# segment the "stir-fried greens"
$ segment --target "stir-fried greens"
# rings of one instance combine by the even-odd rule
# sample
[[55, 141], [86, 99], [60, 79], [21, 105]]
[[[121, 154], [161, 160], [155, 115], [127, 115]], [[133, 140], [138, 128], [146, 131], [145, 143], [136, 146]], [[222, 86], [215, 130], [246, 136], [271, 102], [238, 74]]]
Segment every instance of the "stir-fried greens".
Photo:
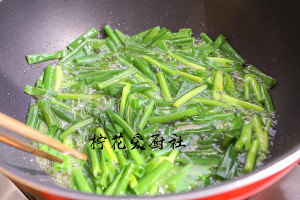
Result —
[[132, 36], [125, 35], [119, 29], [113, 30], [108, 24], [103, 28], [108, 36], [104, 39], [93, 38], [100, 33], [93, 27], [69, 45], [66, 50], [62, 50], [52, 53], [39, 54], [26, 56], [29, 64], [55, 59], [60, 59], [58, 63], [48, 66], [38, 79], [35, 87], [27, 85], [24, 91], [36, 99], [30, 107], [27, 120], [28, 125], [88, 155], [88, 162], [74, 159], [42, 144], [36, 144], [43, 150], [63, 158], [64, 164], [51, 163], [53, 170], [69, 174], [70, 188], [84, 192], [111, 195], [150, 195], [174, 193], [200, 188], [239, 176], [252, 170], [265, 159], [269, 151], [269, 131], [272, 127], [274, 112], [274, 108], [268, 91], [276, 81], [251, 65], [244, 66], [245, 61], [231, 46], [222, 34], [214, 42], [203, 32], [199, 39], [193, 38], [191, 29], [185, 28], [173, 33], [165, 27], [155, 27]]

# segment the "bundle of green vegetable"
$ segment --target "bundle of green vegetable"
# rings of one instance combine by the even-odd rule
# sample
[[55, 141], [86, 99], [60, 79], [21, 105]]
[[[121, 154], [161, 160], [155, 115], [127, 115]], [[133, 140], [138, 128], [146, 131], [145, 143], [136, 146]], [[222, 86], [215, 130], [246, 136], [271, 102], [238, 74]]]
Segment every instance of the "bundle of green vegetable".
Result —
[[72, 158], [42, 144], [37, 144], [41, 149], [63, 158], [64, 164], [51, 163], [51, 169], [68, 174], [71, 188], [84, 192], [112, 195], [152, 195], [186, 191], [202, 187], [239, 176], [254, 169], [268, 155], [269, 141], [269, 132], [274, 114], [274, 108], [267, 90], [277, 81], [266, 75], [251, 65], [244, 67], [245, 61], [231, 46], [221, 34], [214, 42], [203, 32], [198, 40], [192, 37], [191, 29], [181, 29], [175, 33], [158, 26], [132, 36], [127, 36], [117, 29], [113, 31], [107, 24], [104, 29], [108, 36], [104, 39], [94, 39], [100, 33], [93, 27], [69, 45], [66, 50], [50, 53], [27, 56], [28, 63], [31, 64], [51, 59], [60, 59], [58, 63], [48, 66], [38, 79], [35, 87], [27, 85], [25, 91], [36, 99], [30, 107], [27, 121], [28, 125], [88, 155], [88, 162], [83, 162]]

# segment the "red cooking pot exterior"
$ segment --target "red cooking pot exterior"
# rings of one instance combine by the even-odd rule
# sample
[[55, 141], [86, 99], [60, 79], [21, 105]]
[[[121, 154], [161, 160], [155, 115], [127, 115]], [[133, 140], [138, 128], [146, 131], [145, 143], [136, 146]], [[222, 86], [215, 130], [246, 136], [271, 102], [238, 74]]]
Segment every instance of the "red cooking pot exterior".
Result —
[[[260, 180], [253, 180], [253, 182], [247, 185], [242, 186], [240, 187], [232, 188], [227, 191], [222, 192], [218, 194], [206, 197], [200, 198], [196, 198], [198, 197], [192, 198], [188, 197], [187, 199], [202, 200], [224, 200], [231, 199], [235, 200], [242, 199], [246, 199], [260, 192], [273, 184], [280, 179], [290, 171], [296, 164], [300, 162], [300, 150], [296, 152], [291, 156], [279, 162], [275, 164], [266, 170], [280, 169], [279, 170], [279, 171], [274, 170], [274, 172], [272, 175], [265, 177]], [[57, 196], [52, 194], [44, 193], [46, 192], [41, 192], [41, 193], [45, 199], [50, 200], [73, 200], [73, 199]], [[288, 163], [289, 158], [292, 160], [291, 164], [289, 164], [287, 166], [285, 163]], [[285, 165], [284, 167], [282, 170], [282, 165]], [[294, 156], [294, 158], [291, 158], [290, 157]], [[164, 198], [167, 199], [169, 198]]]

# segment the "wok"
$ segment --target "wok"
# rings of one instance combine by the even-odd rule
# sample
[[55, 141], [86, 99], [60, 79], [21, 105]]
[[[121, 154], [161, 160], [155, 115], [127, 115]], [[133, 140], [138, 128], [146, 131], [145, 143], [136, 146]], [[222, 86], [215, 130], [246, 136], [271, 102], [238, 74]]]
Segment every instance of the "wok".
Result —
[[[190, 1], [168, 0], [162, 1], [154, 0], [140, 1], [136, 0], [118, 1], [105, 0], [101, 1], [86, 1], [82, 0], [68, 1], [53, 0], [49, 1], [11, 0], [2, 0], [0, 6], [0, 111], [9, 115], [25, 123], [30, 101], [30, 97], [22, 92], [26, 84], [33, 85], [45, 66], [53, 61], [46, 62], [29, 66], [26, 62], [24, 55], [46, 52], [50, 52], [65, 48], [72, 41], [93, 26], [101, 30], [105, 24], [110, 24], [112, 28], [117, 28], [127, 34], [134, 34], [157, 25], [164, 26], [172, 31], [176, 31], [180, 28], [191, 27], [195, 36], [205, 32], [214, 39], [221, 33], [225, 35], [234, 48], [250, 63], [278, 80], [277, 84], [271, 91], [276, 111], [278, 122], [273, 146], [271, 150], [271, 157], [265, 161], [265, 165], [251, 173], [219, 185], [176, 195], [159, 196], [154, 198], [173, 199], [231, 199], [248, 197], [272, 184], [290, 170], [299, 161], [300, 155], [300, 119], [299, 115], [300, 103], [299, 87], [300, 83], [299, 50], [299, 1], [293, 1], [232, 1], [212, 0], [206, 1], [188, 0]], [[4, 144], [0, 144], [0, 171], [10, 178], [22, 188], [49, 199], [116, 199], [116, 197], [102, 197], [91, 194], [85, 194], [58, 187], [52, 182], [50, 177], [40, 168], [33, 156], [10, 147]]]

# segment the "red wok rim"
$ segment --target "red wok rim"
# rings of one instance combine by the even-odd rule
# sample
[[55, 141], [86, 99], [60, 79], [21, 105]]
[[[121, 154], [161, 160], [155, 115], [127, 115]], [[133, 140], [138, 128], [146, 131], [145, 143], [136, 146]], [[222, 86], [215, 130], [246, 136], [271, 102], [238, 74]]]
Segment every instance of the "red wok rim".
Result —
[[[262, 185], [258, 187], [256, 191], [249, 191], [244, 193], [244, 198], [248, 197], [264, 189], [279, 179], [284, 175], [290, 171], [294, 165], [300, 162], [300, 150], [299, 145], [294, 152], [284, 158], [260, 171], [254, 172], [248, 175], [228, 182], [223, 185], [207, 187], [206, 189], [200, 190], [191, 191], [186, 193], [182, 193], [169, 195], [150, 197], [116, 197], [102, 196], [73, 191], [67, 189], [61, 188], [53, 188], [49, 186], [43, 185], [32, 180], [26, 179], [15, 174], [5, 169], [0, 166], [0, 171], [12, 180], [40, 192], [46, 196], [53, 193], [55, 197], [57, 193], [61, 199], [102, 199], [100, 198], [107, 199], [151, 199], [170, 199], [174, 200], [179, 199], [211, 199], [218, 196], [227, 195], [231, 192], [236, 192], [251, 185], [258, 183], [260, 181], [262, 181]], [[269, 178], [271, 180], [266, 180]]]

